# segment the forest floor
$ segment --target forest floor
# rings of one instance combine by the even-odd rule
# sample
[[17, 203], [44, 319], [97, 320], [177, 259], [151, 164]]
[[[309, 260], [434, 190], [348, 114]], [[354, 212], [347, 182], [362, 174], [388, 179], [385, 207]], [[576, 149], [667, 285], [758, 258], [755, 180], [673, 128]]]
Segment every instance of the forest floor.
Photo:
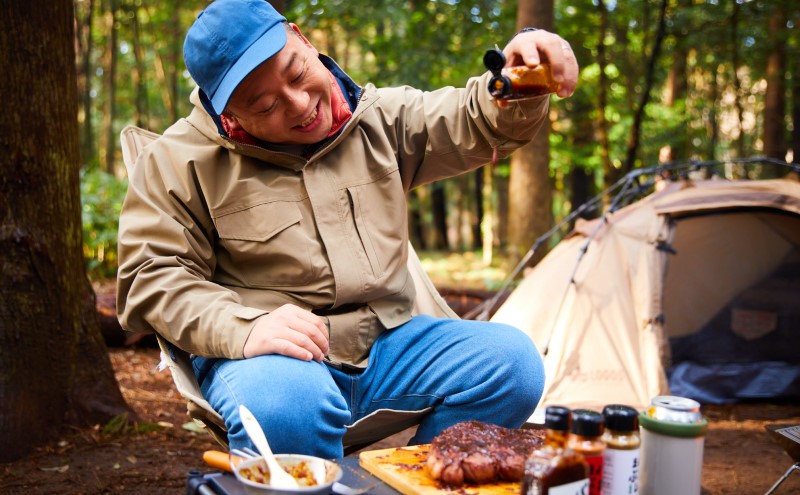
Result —
[[[185, 402], [175, 390], [168, 370], [158, 370], [159, 354], [154, 345], [145, 339], [135, 346], [109, 348], [109, 355], [124, 398], [141, 419], [137, 425], [108, 424], [80, 430], [65, 431], [60, 440], [51, 445], [41, 447], [22, 460], [0, 466], [0, 494], [171, 494], [186, 493], [186, 474], [192, 470], [210, 471], [202, 460], [203, 451], [222, 449], [210, 436], [195, 428], [186, 413]], [[702, 479], [702, 495], [740, 494], [764, 494], [794, 462], [765, 429], [767, 425], [800, 425], [800, 403], [777, 403], [761, 402], [719, 406], [703, 405], [703, 414], [709, 421], [709, 429], [706, 435]], [[414, 431], [406, 431], [373, 445], [370, 449], [404, 446]], [[800, 473], [794, 473], [782, 484], [777, 494], [800, 494]]]

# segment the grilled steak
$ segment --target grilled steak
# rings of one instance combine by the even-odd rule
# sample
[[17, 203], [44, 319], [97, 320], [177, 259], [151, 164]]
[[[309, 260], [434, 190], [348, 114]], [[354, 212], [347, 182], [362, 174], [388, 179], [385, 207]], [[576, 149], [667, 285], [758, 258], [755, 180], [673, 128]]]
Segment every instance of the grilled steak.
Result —
[[426, 467], [431, 477], [445, 484], [457, 486], [466, 483], [484, 484], [500, 480], [507, 481], [520, 481], [523, 475], [525, 461], [532, 452], [543, 444], [544, 430], [516, 430], [476, 421], [469, 421], [456, 424], [446, 429], [433, 439], [426, 463]]

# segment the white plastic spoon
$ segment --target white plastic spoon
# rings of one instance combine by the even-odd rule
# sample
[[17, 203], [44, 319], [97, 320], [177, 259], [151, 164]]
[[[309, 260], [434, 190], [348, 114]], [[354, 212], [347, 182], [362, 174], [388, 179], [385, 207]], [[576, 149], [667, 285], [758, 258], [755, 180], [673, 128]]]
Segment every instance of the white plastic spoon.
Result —
[[265, 435], [261, 427], [252, 413], [244, 405], [240, 405], [239, 408], [240, 417], [247, 433], [265, 460], [270, 472], [270, 486], [277, 488], [298, 488], [299, 486], [295, 478], [288, 473], [279, 465], [270, 448]]

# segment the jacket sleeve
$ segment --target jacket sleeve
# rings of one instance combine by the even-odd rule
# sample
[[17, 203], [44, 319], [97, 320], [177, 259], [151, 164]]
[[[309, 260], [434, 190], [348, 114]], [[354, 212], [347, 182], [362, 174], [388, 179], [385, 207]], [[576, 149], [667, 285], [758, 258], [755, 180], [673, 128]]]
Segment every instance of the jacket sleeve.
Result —
[[234, 358], [242, 358], [244, 344], [253, 325], [253, 319], [266, 312], [242, 305], [237, 294], [211, 281], [216, 263], [213, 246], [213, 225], [192, 172], [193, 162], [181, 159], [168, 142], [169, 138], [165, 136], [143, 149], [129, 179], [129, 185], [119, 222], [119, 265], [117, 281], [117, 312], [122, 327], [130, 331], [155, 332], [185, 351], [198, 355]]
[[490, 72], [481, 76], [471, 78], [464, 88], [448, 87], [429, 92], [424, 92], [408, 87], [389, 89], [393, 94], [387, 100], [398, 103], [394, 114], [398, 157], [406, 190], [440, 179], [454, 176], [472, 170], [490, 162], [495, 148], [499, 158], [506, 157], [513, 151], [531, 141], [547, 116], [549, 105], [549, 94], [512, 103], [504, 108], [498, 107], [489, 95], [487, 88]]

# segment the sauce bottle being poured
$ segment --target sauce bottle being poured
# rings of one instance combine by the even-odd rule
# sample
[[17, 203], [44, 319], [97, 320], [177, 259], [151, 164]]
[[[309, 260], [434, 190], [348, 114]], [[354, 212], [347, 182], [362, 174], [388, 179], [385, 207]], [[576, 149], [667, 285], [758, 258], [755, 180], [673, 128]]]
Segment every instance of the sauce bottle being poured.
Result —
[[501, 107], [507, 106], [508, 102], [525, 99], [557, 92], [561, 85], [553, 81], [549, 64], [543, 63], [533, 67], [521, 66], [505, 67], [506, 57], [498, 47], [486, 51], [483, 60], [485, 67], [492, 72], [492, 77], [489, 82], [488, 87], [489, 92]]

